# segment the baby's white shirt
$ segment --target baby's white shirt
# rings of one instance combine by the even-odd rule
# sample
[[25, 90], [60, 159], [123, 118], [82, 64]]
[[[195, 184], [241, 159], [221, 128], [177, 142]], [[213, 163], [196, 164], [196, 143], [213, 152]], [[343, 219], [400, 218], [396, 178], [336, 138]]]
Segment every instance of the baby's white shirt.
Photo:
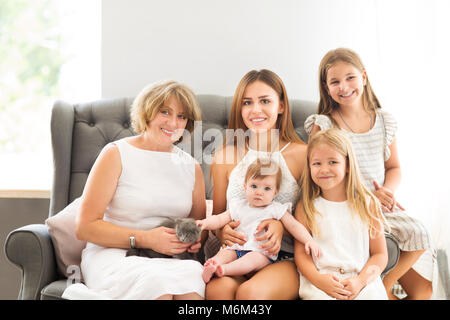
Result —
[[[249, 203], [246, 199], [237, 199], [232, 201], [229, 205], [230, 216], [233, 221], [240, 221], [239, 226], [234, 230], [242, 234], [246, 237], [247, 241], [244, 245], [235, 244], [226, 248], [227, 249], [242, 250], [249, 250], [253, 251], [264, 252], [264, 250], [258, 247], [265, 242], [264, 241], [258, 242], [254, 238], [263, 234], [264, 230], [257, 235], [254, 234], [258, 226], [263, 220], [274, 219], [280, 220], [287, 211], [290, 215], [292, 211], [292, 203], [289, 202], [282, 204], [278, 202], [274, 201], [269, 205], [265, 207], [251, 207]], [[274, 261], [278, 256], [276, 255], [268, 257]]]

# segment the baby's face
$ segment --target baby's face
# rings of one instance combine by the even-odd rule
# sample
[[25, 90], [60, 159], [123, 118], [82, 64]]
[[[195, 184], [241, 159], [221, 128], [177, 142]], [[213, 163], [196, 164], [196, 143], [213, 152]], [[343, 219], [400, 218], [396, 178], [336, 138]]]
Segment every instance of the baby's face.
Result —
[[248, 181], [244, 184], [244, 188], [247, 198], [247, 199], [252, 207], [263, 207], [269, 205], [275, 197], [279, 191], [276, 188], [276, 176], [272, 175], [273, 176], [266, 176], [262, 178], [249, 178]]

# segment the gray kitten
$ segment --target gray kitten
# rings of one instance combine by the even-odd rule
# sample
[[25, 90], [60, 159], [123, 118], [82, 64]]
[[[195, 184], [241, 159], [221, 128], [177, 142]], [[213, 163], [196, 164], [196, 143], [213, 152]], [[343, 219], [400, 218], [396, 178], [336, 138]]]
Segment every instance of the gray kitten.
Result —
[[[190, 218], [180, 218], [173, 220], [174, 219], [169, 219], [163, 222], [160, 226], [162, 226], [175, 229], [176, 237], [182, 242], [189, 243], [187, 242], [195, 243], [199, 237], [201, 232], [201, 228], [197, 226], [194, 219]], [[183, 260], [188, 259], [196, 260], [198, 261], [202, 259], [199, 254], [186, 252], [172, 256], [163, 254], [155, 251], [151, 249], [136, 248], [134, 249], [129, 249], [126, 254], [126, 256], [140, 256], [152, 258], [174, 258]]]

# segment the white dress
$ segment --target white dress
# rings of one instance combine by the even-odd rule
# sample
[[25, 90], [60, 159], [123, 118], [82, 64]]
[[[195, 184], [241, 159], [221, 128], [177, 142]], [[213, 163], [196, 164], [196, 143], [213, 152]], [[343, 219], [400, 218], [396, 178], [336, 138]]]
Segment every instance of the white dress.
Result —
[[[129, 144], [126, 138], [114, 142], [120, 152], [122, 171], [114, 196], [106, 210], [104, 220], [126, 228], [146, 230], [159, 226], [165, 218], [188, 217], [192, 206], [192, 194], [195, 182], [195, 162], [191, 156], [175, 146], [172, 152], [157, 152], [140, 149]], [[133, 256], [125, 257], [127, 249], [108, 248], [88, 243], [82, 254], [81, 269], [85, 284], [75, 284], [68, 287], [62, 297], [66, 299], [154, 299], [166, 294], [180, 295], [194, 292], [204, 297], [205, 284], [202, 277], [203, 266], [197, 261]]]
[[[238, 199], [232, 201], [229, 205], [230, 214], [233, 221], [239, 221], [242, 223], [234, 230], [246, 236], [247, 241], [244, 245], [234, 244], [225, 248], [225, 249], [240, 250], [249, 250], [264, 253], [265, 250], [259, 247], [264, 242], [257, 242], [254, 238], [261, 234], [255, 235], [256, 228], [263, 220], [274, 219], [280, 220], [288, 210], [290, 215], [292, 211], [292, 206], [291, 202], [282, 204], [278, 202], [274, 201], [266, 207], [260, 208], [251, 207], [246, 199]], [[278, 255], [269, 256], [270, 259], [276, 260]]]
[[[374, 191], [373, 181], [376, 181], [380, 186], [384, 186], [385, 172], [385, 168], [384, 163], [390, 158], [390, 145], [394, 140], [397, 128], [397, 124], [395, 119], [390, 113], [377, 110], [374, 126], [368, 132], [362, 133], [354, 133], [341, 129], [351, 139], [364, 184], [369, 190]], [[395, 238], [401, 250], [406, 251], [427, 250], [420, 257], [417, 262], [413, 265], [413, 269], [426, 279], [432, 281], [436, 266], [435, 261], [436, 257], [436, 253], [433, 247], [431, 236], [421, 221], [412, 217], [405, 212], [395, 207], [394, 212], [384, 215], [390, 227], [389, 233]], [[305, 122], [305, 131], [310, 134], [314, 125], [319, 126], [323, 130], [334, 127], [329, 117], [325, 115], [314, 114], [308, 117]]]
[[[319, 235], [314, 235], [313, 238], [322, 251], [321, 257], [317, 259], [313, 256], [314, 263], [320, 274], [330, 273], [335, 275], [341, 280], [358, 275], [365, 265], [370, 257], [369, 244], [369, 232], [368, 227], [356, 214], [352, 214], [348, 206], [347, 201], [341, 202], [333, 202], [320, 197], [314, 200], [315, 209], [321, 213], [316, 215], [317, 226], [320, 233]], [[300, 282], [299, 295], [301, 299], [310, 300], [334, 299], [316, 287], [306, 278], [300, 272]], [[366, 300], [373, 299], [382, 300], [387, 299], [387, 295], [380, 277], [377, 277], [364, 288], [356, 298]]]

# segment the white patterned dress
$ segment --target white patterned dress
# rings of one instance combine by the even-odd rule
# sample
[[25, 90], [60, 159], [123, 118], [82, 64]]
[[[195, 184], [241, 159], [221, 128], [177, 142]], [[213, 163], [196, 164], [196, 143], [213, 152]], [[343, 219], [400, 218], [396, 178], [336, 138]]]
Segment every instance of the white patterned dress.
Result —
[[[393, 116], [389, 113], [377, 110], [374, 125], [370, 130], [364, 133], [354, 133], [341, 129], [350, 139], [352, 143], [364, 183], [369, 190], [374, 191], [373, 181], [376, 181], [380, 186], [384, 186], [385, 172], [385, 162], [390, 158], [390, 150], [389, 146], [393, 142], [397, 128], [397, 123]], [[413, 269], [429, 281], [433, 281], [433, 275], [435, 258], [435, 254], [430, 236], [424, 225], [418, 220], [408, 215], [396, 207], [392, 213], [385, 213], [384, 215], [391, 229], [390, 234], [396, 239], [401, 251], [407, 251], [426, 250], [425, 252], [413, 266]], [[305, 122], [305, 130], [309, 135], [315, 125], [319, 126], [321, 130], [331, 129], [333, 125], [329, 117], [325, 115], [314, 114], [308, 117]]]

